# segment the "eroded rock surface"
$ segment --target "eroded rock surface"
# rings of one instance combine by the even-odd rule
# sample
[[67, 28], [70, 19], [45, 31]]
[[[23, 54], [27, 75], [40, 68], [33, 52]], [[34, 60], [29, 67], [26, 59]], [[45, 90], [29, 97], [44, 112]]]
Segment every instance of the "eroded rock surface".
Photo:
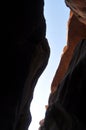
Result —
[[86, 105], [85, 101], [86, 97], [85, 91], [86, 93], [86, 40], [83, 40], [79, 43], [78, 43], [75, 50], [71, 61], [67, 71], [65, 75], [59, 85], [57, 90], [51, 95], [49, 104], [48, 108], [46, 112], [44, 121], [41, 127], [40, 126], [40, 130], [86, 130], [86, 118], [85, 120], [86, 114]]
[[66, 4], [70, 7], [71, 11], [70, 10], [70, 15], [68, 23], [68, 33], [67, 37], [68, 37], [67, 41], [67, 45], [63, 48], [63, 52], [60, 63], [57, 69], [55, 76], [51, 85], [51, 93], [49, 97], [49, 102], [48, 107], [46, 111], [44, 120], [41, 122], [39, 130], [86, 130], [86, 119], [85, 121], [86, 113], [86, 101], [85, 103], [86, 95], [85, 93], [86, 89], [86, 64], [86, 1], [76, 0], [66, 0]]
[[63, 53], [64, 52], [62, 56], [58, 67], [52, 83], [51, 88], [51, 92], [53, 93], [56, 89], [58, 86], [58, 85], [63, 78], [67, 70], [73, 54], [73, 52], [76, 46], [79, 41], [86, 38], [86, 25], [80, 22], [71, 10], [70, 12], [70, 16], [68, 22], [68, 29], [67, 40], [67, 44], [65, 48], [63, 49]]
[[72, 11], [73, 11], [76, 16], [82, 23], [86, 24], [86, 0], [81, 1], [83, 0], [65, 0], [65, 1], [67, 5], [68, 6], [69, 6]]

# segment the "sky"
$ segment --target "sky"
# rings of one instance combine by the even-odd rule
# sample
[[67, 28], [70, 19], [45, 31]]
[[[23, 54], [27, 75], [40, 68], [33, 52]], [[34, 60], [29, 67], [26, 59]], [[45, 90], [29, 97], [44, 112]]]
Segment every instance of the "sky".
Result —
[[45, 110], [45, 105], [49, 104], [48, 103], [48, 98], [50, 93], [50, 89], [53, 78], [57, 69], [58, 65], [60, 61], [61, 56], [63, 48], [66, 44], [67, 27], [67, 23], [69, 15], [69, 9], [70, 8], [66, 7], [64, 0], [45, 0], [44, 13], [44, 14], [46, 21], [47, 28], [46, 29], [46, 36], [48, 40], [50, 48], [50, 56], [48, 64], [46, 68], [40, 77], [36, 85], [34, 93], [34, 97], [31, 104], [31, 109], [30, 107], [32, 118], [32, 122], [28, 130], [38, 130], [39, 126], [39, 121], [44, 118], [46, 109]]

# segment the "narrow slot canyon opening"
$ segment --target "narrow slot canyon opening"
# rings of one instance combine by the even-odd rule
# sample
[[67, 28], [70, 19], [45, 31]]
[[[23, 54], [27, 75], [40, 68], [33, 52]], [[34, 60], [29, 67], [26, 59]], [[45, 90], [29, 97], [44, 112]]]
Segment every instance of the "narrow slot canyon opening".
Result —
[[44, 14], [46, 21], [46, 36], [48, 40], [50, 48], [50, 56], [48, 64], [46, 68], [39, 79], [34, 91], [33, 99], [31, 105], [31, 109], [30, 107], [32, 117], [32, 121], [28, 130], [38, 130], [39, 126], [39, 121], [44, 118], [46, 109], [45, 110], [45, 105], [49, 104], [48, 103], [48, 98], [50, 93], [50, 89], [53, 78], [59, 63], [61, 56], [63, 48], [66, 44], [67, 27], [67, 23], [69, 15], [69, 8], [67, 8], [64, 1], [62, 0], [58, 3], [58, 0], [52, 0], [54, 1], [47, 0], [45, 1], [44, 10]]

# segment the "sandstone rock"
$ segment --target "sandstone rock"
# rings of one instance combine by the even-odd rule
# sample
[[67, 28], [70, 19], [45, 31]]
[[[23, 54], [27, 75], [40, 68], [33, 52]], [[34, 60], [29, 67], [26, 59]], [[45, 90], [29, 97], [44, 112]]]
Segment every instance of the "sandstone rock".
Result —
[[[70, 11], [70, 15], [68, 23], [68, 29], [67, 40], [67, 44], [65, 49], [65, 53], [63, 53], [58, 67], [52, 83], [51, 86], [51, 93], [55, 92], [55, 91], [57, 88], [59, 83], [60, 83], [64, 76], [67, 70], [73, 54], [73, 52], [76, 46], [79, 41], [86, 38], [86, 25], [80, 22], [76, 17], [72, 11]], [[63, 50], [64, 52], [64, 49]]]
[[40, 128], [40, 130], [86, 130], [86, 118], [85, 120], [86, 114], [86, 101], [85, 103], [86, 96], [85, 91], [86, 93], [86, 40], [82, 40], [79, 44], [78, 43], [74, 52], [73, 56], [67, 71], [63, 79], [60, 83], [57, 90], [53, 93], [51, 98], [50, 99], [50, 105], [49, 105], [47, 110], [45, 116], [44, 122]]
[[65, 0], [65, 1], [67, 5], [68, 6], [69, 6], [72, 11], [73, 11], [76, 16], [82, 23], [86, 24], [86, 0], [81, 1], [83, 0]]

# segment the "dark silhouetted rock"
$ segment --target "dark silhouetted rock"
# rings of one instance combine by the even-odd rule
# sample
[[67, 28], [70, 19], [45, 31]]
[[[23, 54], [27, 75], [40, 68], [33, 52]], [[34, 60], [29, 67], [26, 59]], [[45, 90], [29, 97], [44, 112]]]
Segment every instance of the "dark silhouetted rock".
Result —
[[67, 71], [64, 77], [60, 83], [57, 89], [54, 93], [52, 93], [49, 100], [49, 104], [48, 108], [46, 112], [44, 121], [41, 127], [40, 126], [40, 130], [86, 130], [86, 118], [85, 120], [86, 114], [86, 78], [86, 40], [83, 40], [79, 43], [78, 43], [74, 52], [72, 59], [70, 63]]
[[6, 42], [4, 42], [3, 57], [3, 62], [0, 63], [3, 64], [3, 76], [2, 77], [4, 81], [2, 84], [2, 88], [0, 96], [0, 130], [27, 130], [29, 125], [31, 121], [30, 106], [31, 101], [33, 97], [33, 91], [39, 77], [42, 73], [46, 66], [47, 65], [50, 51], [46, 37], [46, 25], [43, 12], [44, 12], [44, 1], [42, 0], [32, 0], [18, 1], [14, 0], [16, 1], [8, 1], [4, 3], [4, 8], [2, 9], [6, 12], [2, 20], [6, 22], [5, 23], [3, 27], [4, 33], [4, 39], [2, 40], [6, 39]]

